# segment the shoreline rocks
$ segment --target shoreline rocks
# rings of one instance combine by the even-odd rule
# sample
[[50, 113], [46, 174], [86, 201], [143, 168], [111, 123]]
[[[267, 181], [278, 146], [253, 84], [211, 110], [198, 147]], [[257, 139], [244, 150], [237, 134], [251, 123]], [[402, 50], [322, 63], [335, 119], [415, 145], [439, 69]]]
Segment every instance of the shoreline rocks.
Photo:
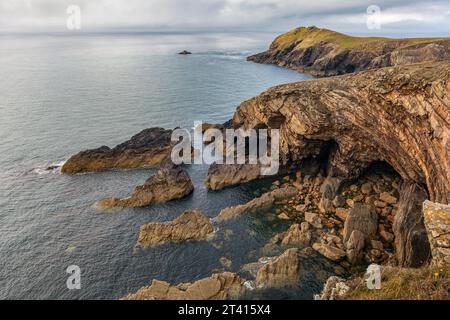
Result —
[[74, 174], [103, 171], [111, 169], [126, 169], [158, 165], [171, 156], [172, 145], [171, 138], [172, 130], [168, 130], [161, 128], [150, 128], [142, 131], [134, 136], [129, 140], [116, 146], [112, 149], [106, 146], [94, 149], [79, 152], [68, 159], [61, 168], [61, 172], [65, 174]]
[[138, 245], [145, 248], [156, 245], [164, 244], [170, 242], [175, 242], [191, 240], [205, 240], [213, 235], [214, 229], [209, 218], [204, 215], [200, 209], [194, 209], [185, 212], [177, 218], [172, 221], [165, 223], [151, 223], [141, 226], [138, 241]]
[[187, 172], [178, 166], [173, 165], [170, 161], [162, 165], [160, 169], [146, 181], [143, 185], [136, 187], [130, 197], [121, 199], [119, 198], [107, 198], [97, 202], [97, 207], [104, 209], [118, 207], [142, 207], [165, 202], [172, 200], [183, 198], [192, 193], [194, 188], [191, 180]]
[[209, 167], [205, 183], [206, 188], [210, 190], [220, 190], [226, 187], [236, 186], [237, 185], [255, 180], [260, 178], [260, 173], [261, 167], [257, 164], [218, 164], [214, 163]]
[[123, 300], [216, 300], [237, 299], [244, 293], [245, 289], [244, 283], [245, 281], [235, 274], [230, 272], [224, 272], [222, 273], [214, 274], [210, 277], [201, 279], [191, 283], [183, 283], [176, 285], [172, 285], [167, 282], [158, 280], [153, 280], [151, 286], [142, 287], [134, 293], [131, 293], [120, 299]]
[[222, 209], [219, 214], [215, 219], [217, 221], [223, 221], [231, 219], [243, 214], [255, 212], [261, 210], [266, 210], [272, 207], [275, 203], [275, 202], [290, 198], [297, 194], [298, 190], [294, 187], [290, 186], [277, 189], [264, 194], [260, 197], [254, 199], [245, 204], [226, 208]]

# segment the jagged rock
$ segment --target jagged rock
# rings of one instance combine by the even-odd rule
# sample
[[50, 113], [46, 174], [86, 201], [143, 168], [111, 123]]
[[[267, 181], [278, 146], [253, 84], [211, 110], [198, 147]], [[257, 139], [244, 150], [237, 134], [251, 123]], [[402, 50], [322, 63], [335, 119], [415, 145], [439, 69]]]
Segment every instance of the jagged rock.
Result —
[[343, 221], [345, 221], [347, 218], [349, 213], [349, 209], [341, 208], [336, 208], [335, 213], [337, 217]]
[[123, 297], [122, 300], [217, 300], [236, 299], [242, 295], [245, 291], [245, 281], [236, 274], [229, 272], [225, 272], [223, 273], [213, 274], [211, 277], [198, 280], [193, 283], [182, 283], [175, 286], [163, 281], [154, 280], [150, 286], [143, 287], [136, 292]]
[[131, 196], [123, 199], [117, 198], [107, 198], [97, 202], [97, 207], [101, 208], [124, 207], [142, 207], [154, 204], [167, 202], [168, 201], [182, 198], [192, 193], [194, 188], [191, 180], [187, 172], [180, 167], [170, 164], [164, 164], [157, 172], [148, 179], [147, 179], [143, 185], [136, 187]]
[[151, 223], [141, 226], [139, 235], [138, 244], [143, 247], [147, 247], [162, 244], [169, 242], [173, 242], [191, 240], [205, 240], [213, 234], [214, 230], [210, 220], [198, 208], [190, 211], [185, 212], [177, 218], [172, 221], [165, 223]]
[[354, 37], [329, 30], [315, 27], [301, 27], [292, 30], [276, 38], [272, 43], [268, 51], [248, 57], [248, 60], [260, 63], [274, 64], [304, 73], [328, 76], [361, 71], [368, 69], [408, 64], [426, 61], [434, 61], [446, 59], [450, 59], [450, 39], [448, 38], [426, 40], [422, 39], [389, 39]]
[[260, 173], [261, 167], [257, 164], [218, 164], [214, 163], [209, 167], [205, 184], [206, 188], [212, 190], [219, 190], [228, 187], [237, 185], [258, 179], [260, 177]]
[[265, 288], [269, 287], [273, 288], [291, 285], [295, 285], [298, 281], [300, 268], [299, 251], [297, 248], [287, 249], [282, 255], [271, 260], [260, 268], [256, 274], [255, 285], [258, 288]]
[[424, 222], [426, 227], [432, 255], [432, 265], [439, 267], [444, 267], [450, 265], [450, 205], [444, 205], [427, 201], [425, 201], [423, 205]]
[[316, 228], [320, 228], [319, 229], [323, 227], [321, 219], [317, 213], [307, 212], [305, 212], [305, 221], [307, 222]]
[[361, 232], [368, 241], [375, 236], [377, 231], [378, 225], [378, 218], [376, 214], [370, 206], [364, 205], [357, 203], [354, 208], [351, 209], [347, 218], [344, 225], [343, 242], [347, 243], [353, 231], [357, 230]]
[[293, 224], [286, 232], [281, 235], [281, 244], [286, 247], [294, 246], [295, 247], [304, 247], [309, 246], [312, 238], [312, 234], [309, 228], [309, 222], [303, 222], [300, 224]]
[[232, 265], [232, 261], [231, 260], [226, 258], [227, 257], [221, 257], [219, 260], [219, 261], [224, 268], [230, 269]]
[[353, 264], [357, 264], [362, 262], [363, 257], [364, 253], [363, 250], [365, 246], [365, 241], [366, 243], [365, 237], [366, 237], [361, 231], [357, 230], [353, 230], [348, 240], [345, 245], [347, 250], [346, 253], [348, 261]]
[[426, 229], [423, 221], [422, 204], [427, 198], [427, 194], [425, 190], [417, 184], [410, 182], [404, 182], [401, 187], [400, 194], [400, 200], [398, 210], [394, 220], [393, 229], [395, 237], [395, 246], [397, 259], [400, 266], [407, 267], [419, 267], [427, 263], [431, 257], [431, 252]]
[[95, 149], [83, 151], [69, 158], [61, 168], [61, 173], [73, 174], [89, 172], [95, 172], [118, 168], [122, 169], [127, 168], [133, 168], [158, 165], [170, 157], [172, 146], [171, 138], [172, 130], [166, 130], [162, 128], [150, 128], [142, 131], [127, 141], [112, 148], [105, 146]]
[[314, 300], [336, 300], [343, 297], [350, 291], [350, 287], [346, 284], [344, 279], [335, 276], [331, 276], [333, 277], [328, 278], [325, 284], [322, 292], [318, 295], [314, 295]]
[[266, 210], [273, 206], [275, 202], [291, 198], [297, 194], [298, 190], [294, 187], [290, 186], [286, 186], [269, 192], [264, 194], [260, 197], [256, 198], [245, 204], [226, 208], [221, 210], [219, 214], [215, 219], [218, 221], [222, 221], [231, 219], [243, 214], [257, 211], [262, 210]]
[[313, 245], [313, 249], [317, 251], [322, 255], [331, 260], [336, 262], [340, 261], [346, 256], [346, 252], [341, 249], [327, 244], [319, 243], [314, 243]]
[[[311, 157], [317, 157], [323, 149], [330, 150], [328, 160], [328, 178], [333, 177], [336, 181], [333, 186], [339, 186], [340, 181], [358, 177], [362, 171], [375, 161], [382, 160], [391, 165], [403, 179], [426, 185], [431, 202], [450, 203], [450, 159], [447, 146], [450, 138], [450, 129], [448, 124], [450, 99], [450, 60], [447, 61], [431, 62], [372, 70], [346, 76], [317, 79], [278, 86], [270, 89], [258, 96], [242, 103], [237, 110], [233, 118], [233, 127], [255, 128], [266, 127], [271, 128], [272, 118], [282, 119], [282, 123], [276, 125], [280, 130], [280, 158], [284, 161], [295, 161]], [[335, 187], [328, 193], [334, 198]]]

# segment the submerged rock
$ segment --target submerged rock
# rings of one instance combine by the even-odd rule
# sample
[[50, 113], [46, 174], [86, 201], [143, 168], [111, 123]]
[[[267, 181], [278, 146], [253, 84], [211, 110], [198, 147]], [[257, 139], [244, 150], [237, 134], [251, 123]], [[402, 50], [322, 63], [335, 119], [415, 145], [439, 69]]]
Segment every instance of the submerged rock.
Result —
[[177, 54], [182, 55], [188, 55], [192, 54], [192, 52], [185, 50], [182, 51]]
[[141, 186], [136, 187], [131, 196], [123, 199], [117, 198], [107, 198], [102, 200], [97, 203], [97, 207], [101, 208], [124, 207], [141, 207], [148, 206], [153, 204], [162, 203], [172, 200], [182, 198], [192, 193], [194, 188], [191, 180], [187, 172], [181, 168], [177, 166], [169, 164], [165, 164]]
[[236, 217], [243, 214], [248, 213], [255, 212], [261, 210], [266, 210], [270, 208], [274, 205], [276, 201], [279, 201], [290, 198], [296, 195], [299, 191], [294, 187], [289, 186], [274, 190], [264, 194], [260, 197], [256, 198], [245, 204], [226, 208], [221, 210], [219, 214], [214, 220], [221, 221], [228, 220]]
[[141, 226], [139, 234], [138, 245], [145, 247], [162, 244], [169, 242], [174, 242], [190, 240], [205, 240], [213, 234], [214, 230], [209, 218], [204, 215], [198, 208], [193, 210], [184, 212], [181, 216], [170, 222], [166, 223], [151, 223]]
[[115, 168], [124, 169], [158, 165], [168, 158], [170, 155], [172, 147], [171, 138], [172, 130], [166, 130], [162, 128], [150, 128], [142, 131], [127, 141], [112, 148], [105, 146], [95, 149], [83, 151], [69, 158], [64, 164], [61, 169], [61, 173], [72, 174], [102, 171]]
[[191, 283], [183, 283], [176, 285], [172, 285], [164, 281], [154, 280], [151, 285], [140, 289], [135, 293], [131, 293], [121, 299], [124, 300], [215, 300], [238, 299], [245, 291], [244, 280], [234, 273], [228, 272], [224, 272], [222, 273], [214, 274], [210, 277], [201, 279]]

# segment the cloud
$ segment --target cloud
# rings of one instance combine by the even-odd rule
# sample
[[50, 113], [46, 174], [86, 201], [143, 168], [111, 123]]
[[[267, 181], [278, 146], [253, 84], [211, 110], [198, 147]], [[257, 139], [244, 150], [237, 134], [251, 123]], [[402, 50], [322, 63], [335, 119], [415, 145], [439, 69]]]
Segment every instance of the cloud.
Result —
[[[382, 8], [381, 21], [382, 25], [394, 26], [403, 32], [407, 27], [412, 33], [423, 32], [442, 33], [450, 29], [449, 15], [450, 9], [450, 1], [417, 1], [413, 4], [407, 0], [348, 0], [344, 1], [326, 0], [179, 0], [0, 0], [0, 31], [64, 31], [67, 17], [66, 8], [72, 4], [80, 6], [82, 14], [82, 28], [87, 31], [104, 30], [156, 30], [160, 31], [201, 30], [241, 30], [282, 31], [300, 25], [316, 25], [359, 34], [365, 26], [366, 10], [369, 5], [375, 4]], [[389, 31], [395, 32], [395, 28]]]

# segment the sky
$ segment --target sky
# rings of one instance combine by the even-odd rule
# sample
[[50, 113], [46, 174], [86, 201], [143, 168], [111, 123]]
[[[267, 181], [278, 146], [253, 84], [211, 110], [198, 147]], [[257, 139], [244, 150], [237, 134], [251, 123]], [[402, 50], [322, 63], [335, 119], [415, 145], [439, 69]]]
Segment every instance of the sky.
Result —
[[[244, 0], [0, 0], [0, 32], [44, 32], [48, 31], [63, 32], [67, 31], [66, 23], [69, 16], [66, 9], [71, 5], [77, 5], [81, 10], [81, 28], [78, 32], [111, 31], [167, 31], [171, 32], [188, 31], [244, 31], [283, 32], [299, 26], [317, 26], [357, 35], [426, 36], [450, 36], [450, 0], [442, 1], [376, 0]], [[373, 24], [374, 15], [370, 15], [371, 27], [367, 24], [368, 15], [367, 10], [370, 5], [374, 5], [381, 10], [376, 16], [376, 25]]]

